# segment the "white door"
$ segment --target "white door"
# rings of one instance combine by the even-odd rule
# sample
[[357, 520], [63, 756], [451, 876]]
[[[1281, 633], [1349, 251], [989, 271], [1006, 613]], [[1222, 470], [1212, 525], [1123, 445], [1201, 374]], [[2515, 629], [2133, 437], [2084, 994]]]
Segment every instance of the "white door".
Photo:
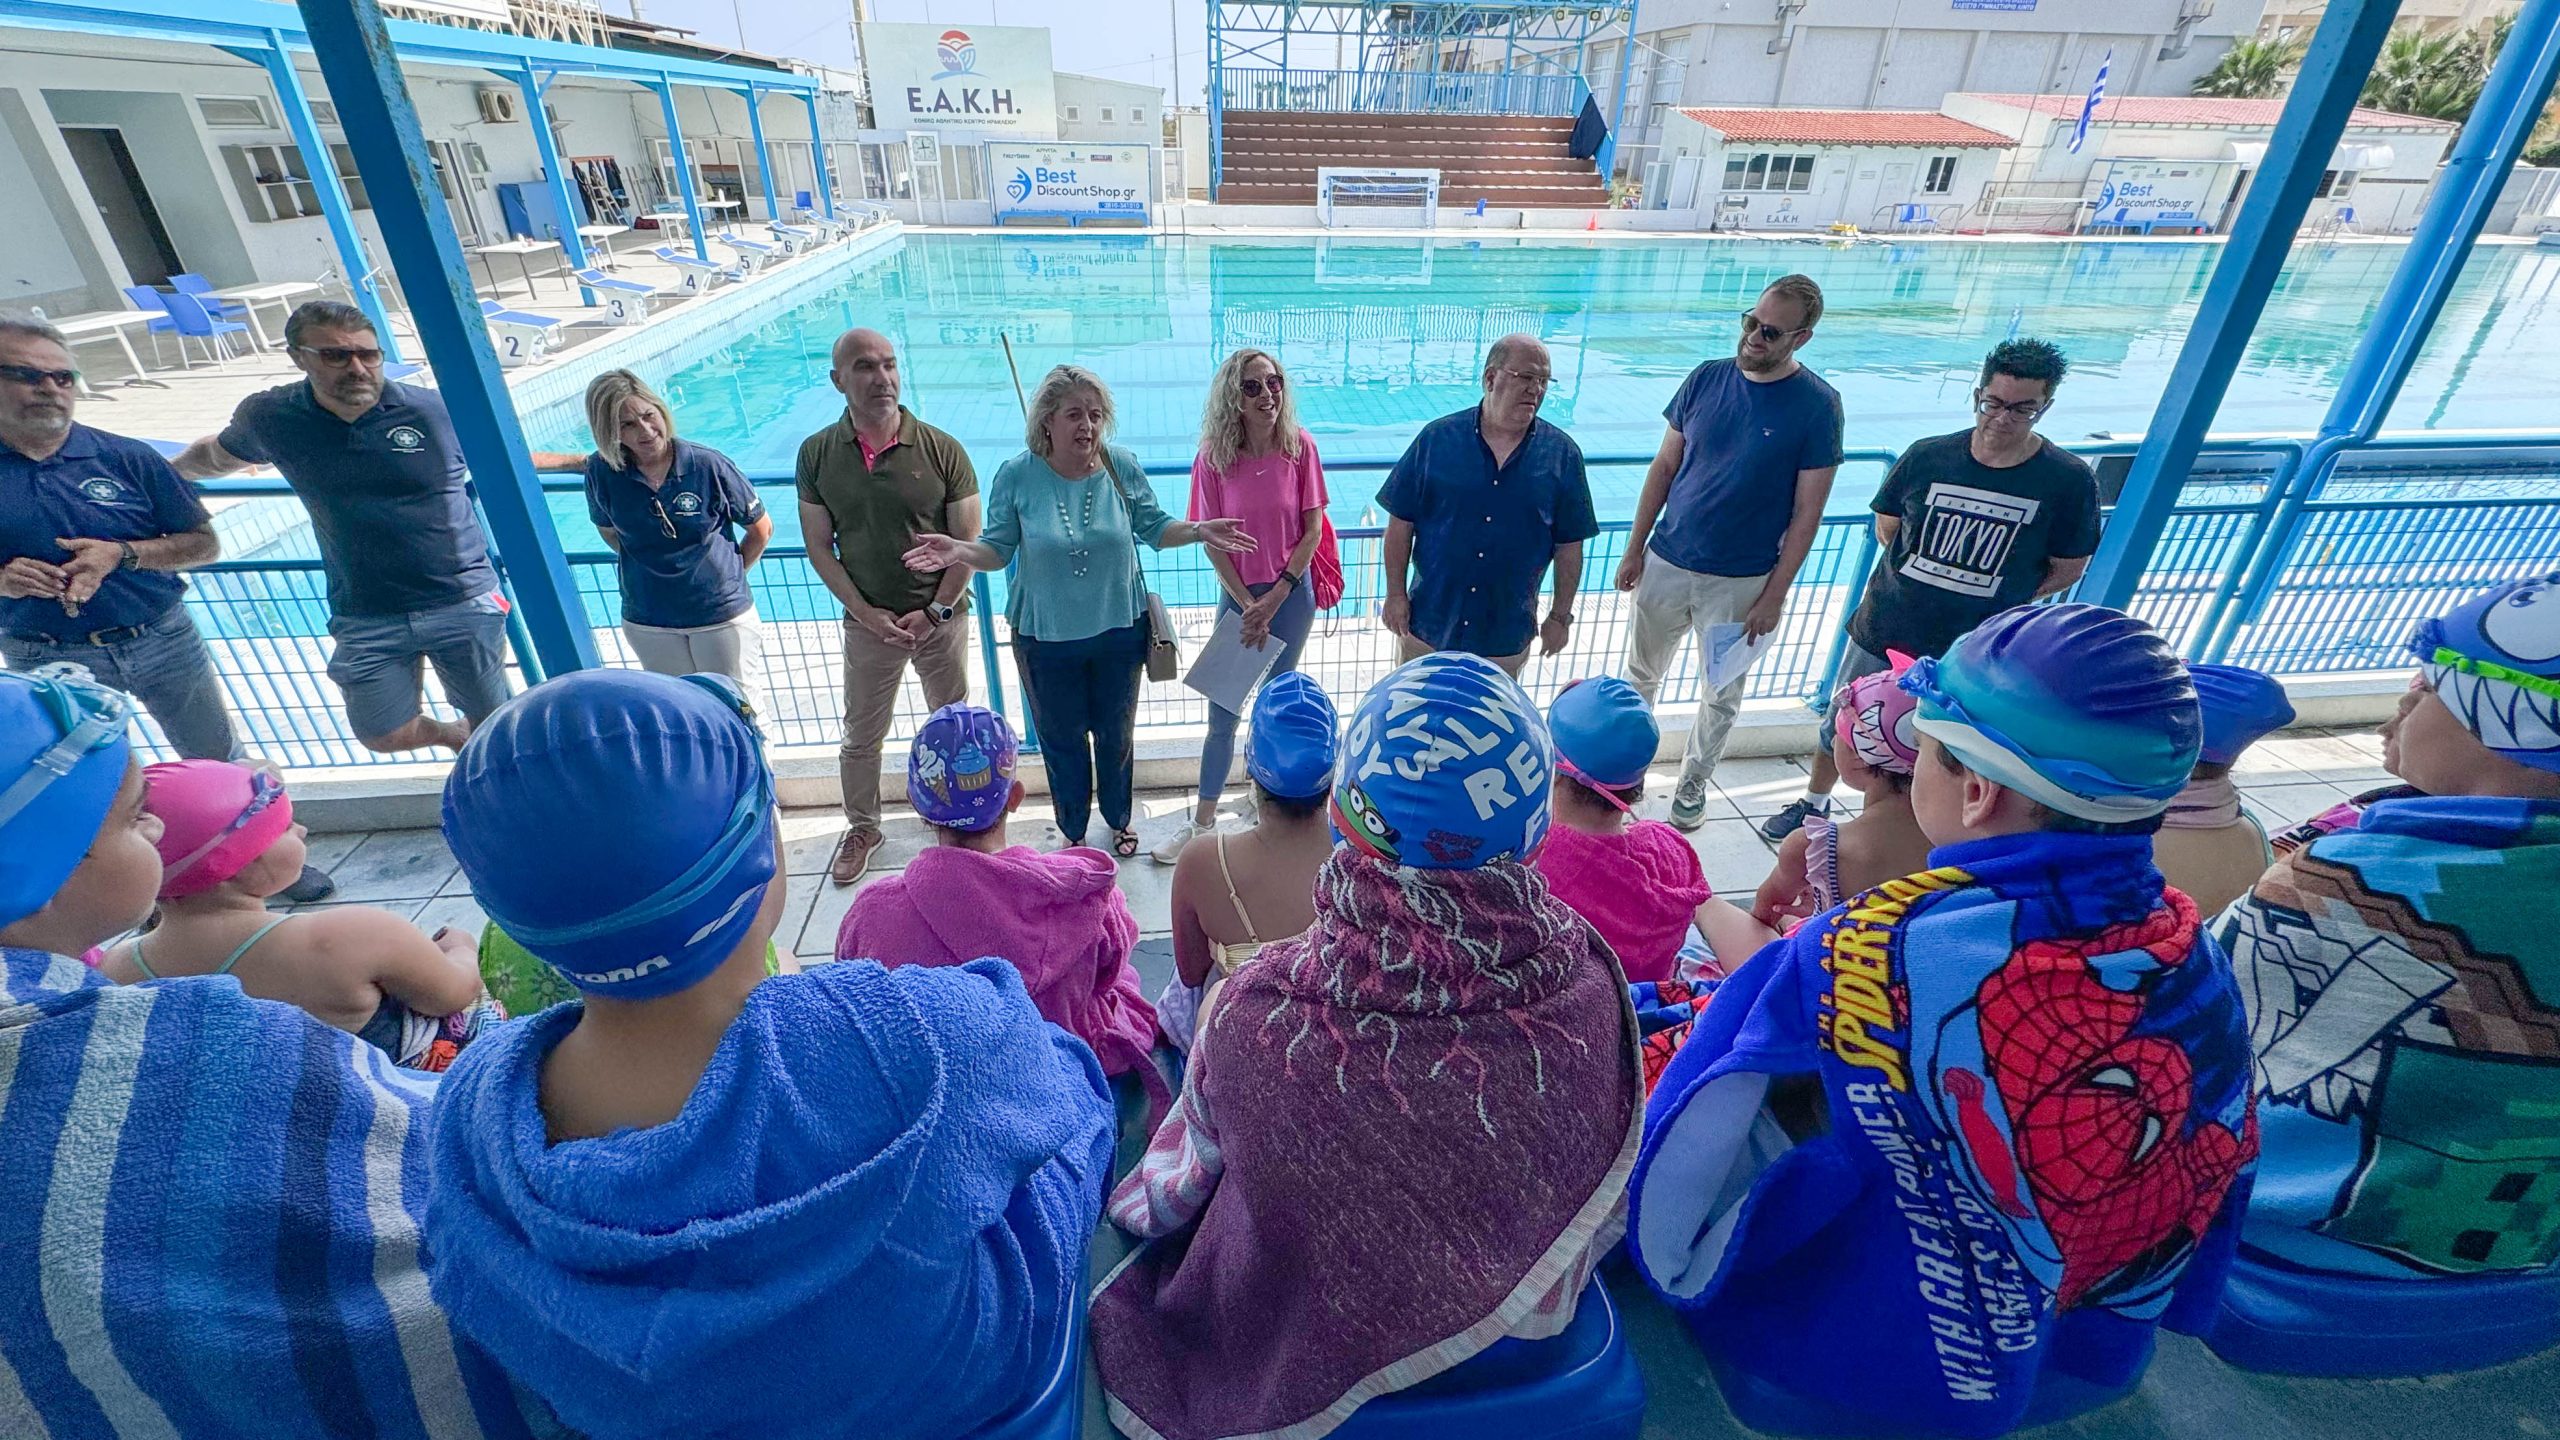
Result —
[[[1906, 160], [1886, 163], [1882, 168], [1877, 204], [1881, 207], [1896, 207], [1914, 200], [1913, 165]], [[1859, 221], [1860, 225], [1880, 228], [1891, 223], [1892, 213], [1880, 217], [1872, 215]]]
[[1880, 204], [1881, 178], [1878, 162], [1870, 156], [1852, 160], [1841, 211], [1836, 218], [1864, 229], [1876, 228], [1882, 219], [1877, 213]]

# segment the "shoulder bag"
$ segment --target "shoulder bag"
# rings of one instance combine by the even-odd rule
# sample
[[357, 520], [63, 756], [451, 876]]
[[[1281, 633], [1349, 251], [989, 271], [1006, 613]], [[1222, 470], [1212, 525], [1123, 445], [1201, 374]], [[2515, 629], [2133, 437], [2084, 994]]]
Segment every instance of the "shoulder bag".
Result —
[[[1168, 610], [1147, 581], [1143, 560], [1144, 544], [1137, 539], [1132, 528], [1132, 542], [1140, 594], [1143, 598], [1143, 620], [1147, 634], [1146, 675], [1150, 681], [1167, 682], [1180, 678], [1180, 656]], [[1134, 528], [1134, 510], [1127, 489], [1122, 485], [1109, 451], [1105, 446], [1101, 456], [1104, 469], [1121, 501]]]

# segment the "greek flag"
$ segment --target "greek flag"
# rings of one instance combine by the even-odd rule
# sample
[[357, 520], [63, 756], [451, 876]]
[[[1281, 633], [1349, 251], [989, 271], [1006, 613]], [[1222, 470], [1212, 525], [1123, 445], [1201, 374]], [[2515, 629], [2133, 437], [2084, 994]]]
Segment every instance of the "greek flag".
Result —
[[2082, 149], [2097, 106], [2104, 97], [2112, 56], [2111, 48], [2104, 55], [2068, 146], [2069, 153], [2076, 154]]

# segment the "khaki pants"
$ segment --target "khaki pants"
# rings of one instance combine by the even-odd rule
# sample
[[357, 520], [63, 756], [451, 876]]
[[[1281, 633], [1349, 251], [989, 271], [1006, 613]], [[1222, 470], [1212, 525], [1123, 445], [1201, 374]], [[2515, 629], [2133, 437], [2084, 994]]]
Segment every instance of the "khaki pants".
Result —
[[962, 615], [936, 629], [912, 652], [878, 640], [849, 618], [844, 621], [844, 736], [838, 756], [844, 815], [853, 834], [879, 835], [881, 754], [908, 663], [915, 664], [929, 710], [967, 700], [967, 625]]
[[[1664, 560], [1658, 553], [1648, 553], [1634, 596], [1633, 613], [1625, 666], [1626, 676], [1650, 706], [1655, 702], [1660, 682], [1681, 641], [1692, 635], [1698, 639], [1702, 666], [1709, 626], [1742, 622], [1764, 588], [1768, 576], [1726, 577], [1688, 571]], [[1744, 675], [1718, 691], [1703, 690], [1684, 756], [1683, 777], [1711, 778], [1725, 748], [1748, 678]]]
[[[1395, 636], [1398, 642], [1400, 663], [1408, 662], [1434, 652], [1436, 648], [1407, 636]], [[1530, 648], [1511, 655], [1483, 657], [1515, 679], [1519, 676], [1530, 653]]]

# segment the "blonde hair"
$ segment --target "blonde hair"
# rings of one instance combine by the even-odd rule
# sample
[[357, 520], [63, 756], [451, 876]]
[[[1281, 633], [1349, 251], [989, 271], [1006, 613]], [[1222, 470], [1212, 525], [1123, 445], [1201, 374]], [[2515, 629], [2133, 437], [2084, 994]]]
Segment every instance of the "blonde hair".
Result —
[[1211, 471], [1223, 473], [1231, 467], [1244, 448], [1244, 406], [1241, 382], [1250, 363], [1257, 359], [1270, 363], [1274, 376], [1283, 381], [1277, 414], [1275, 437], [1282, 452], [1294, 461], [1300, 455], [1299, 424], [1292, 390], [1286, 383], [1286, 374], [1277, 357], [1261, 349], [1245, 348], [1233, 352], [1214, 373], [1204, 406], [1199, 451]]
[[1102, 417], [1100, 440], [1107, 445], [1117, 413], [1109, 389], [1097, 374], [1078, 365], [1060, 364], [1047, 373], [1032, 396], [1026, 417], [1026, 447], [1044, 460], [1051, 456], [1049, 425], [1074, 393], [1084, 389], [1095, 395]]
[[596, 376], [586, 391], [586, 414], [596, 451], [615, 472], [626, 468], [624, 449], [619, 438], [622, 405], [627, 399], [640, 398], [659, 410], [671, 442], [677, 434], [671, 409], [661, 396], [633, 371], [613, 368]]

